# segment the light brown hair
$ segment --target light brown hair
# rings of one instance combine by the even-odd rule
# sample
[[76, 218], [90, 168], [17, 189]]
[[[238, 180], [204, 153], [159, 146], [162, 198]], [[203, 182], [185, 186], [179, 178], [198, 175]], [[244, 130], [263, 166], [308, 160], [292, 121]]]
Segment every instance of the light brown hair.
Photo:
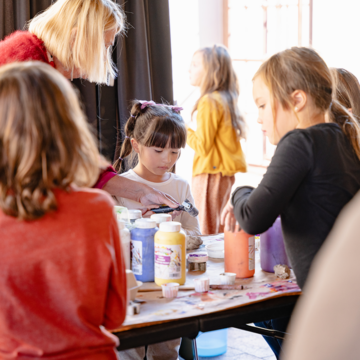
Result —
[[342, 68], [330, 68], [334, 89], [333, 94], [333, 98], [338, 101], [346, 108], [351, 110], [356, 119], [360, 122], [360, 85], [358, 80], [355, 75], [348, 71]]
[[110, 47], [106, 50], [104, 35], [105, 31], [114, 30], [118, 33], [122, 32], [125, 28], [125, 15], [120, 6], [111, 0], [58, 0], [43, 12], [34, 17], [28, 24], [29, 31], [35, 35], [44, 42], [46, 48], [52, 55], [56, 56], [65, 68], [69, 69], [78, 68], [87, 79], [92, 82], [110, 84], [115, 77], [117, 71], [112, 59], [111, 55], [112, 49]]
[[131, 143], [131, 138], [133, 138], [140, 144], [146, 147], [153, 147], [164, 148], [168, 145], [172, 148], [177, 149], [184, 148], [186, 144], [187, 133], [184, 121], [181, 116], [176, 110], [176, 107], [160, 104], [149, 104], [145, 105], [146, 102], [135, 100], [131, 109], [130, 116], [126, 123], [124, 128], [125, 138], [120, 151], [120, 156], [114, 164], [114, 167], [120, 174], [122, 161], [130, 155], [132, 155], [130, 168], [134, 166], [134, 159], [136, 162], [136, 155], [133, 151]]
[[291, 94], [296, 90], [302, 90], [313, 99], [315, 105], [318, 110], [325, 112], [330, 109], [330, 113], [331, 121], [337, 123], [341, 128], [350, 141], [357, 156], [360, 160], [360, 127], [355, 118], [336, 98], [332, 97], [333, 87], [330, 71], [323, 59], [313, 49], [302, 47], [293, 47], [293, 48], [285, 50], [274, 55], [262, 64], [253, 79], [260, 76], [269, 89], [272, 101], [272, 110], [275, 122], [276, 114], [275, 99], [282, 105], [284, 109], [295, 109], [292, 103]]
[[67, 190], [72, 183], [81, 186], [92, 186], [97, 179], [99, 171], [99, 154], [93, 137], [90, 132], [83, 113], [80, 108], [77, 97], [69, 81], [49, 65], [37, 62], [9, 64], [0, 68], [0, 208], [7, 214], [22, 219], [29, 220], [39, 218], [48, 212], [57, 208], [57, 204], [53, 190], [57, 188]]
[[237, 76], [232, 65], [232, 61], [229, 53], [224, 46], [215, 45], [212, 47], [206, 47], [199, 50], [195, 53], [200, 53], [202, 57], [204, 69], [204, 75], [200, 85], [200, 91], [201, 95], [195, 105], [192, 114], [196, 111], [201, 98], [206, 95], [210, 95], [211, 100], [216, 101], [211, 95], [215, 92], [219, 93], [223, 101], [224, 111], [230, 113], [232, 127], [236, 130], [239, 137], [245, 138], [245, 121], [239, 110], [238, 101], [240, 90]]

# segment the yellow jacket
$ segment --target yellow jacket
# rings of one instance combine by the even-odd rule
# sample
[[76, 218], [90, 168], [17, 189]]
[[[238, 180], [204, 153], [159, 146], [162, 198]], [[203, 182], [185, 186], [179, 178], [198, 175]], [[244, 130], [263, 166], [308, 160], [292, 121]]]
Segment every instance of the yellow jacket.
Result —
[[220, 173], [224, 176], [231, 176], [238, 172], [246, 172], [246, 165], [245, 158], [240, 143], [235, 130], [232, 126], [231, 121], [230, 113], [225, 114], [223, 102], [219, 93], [216, 92], [203, 96], [199, 102], [196, 116], [197, 127], [196, 132], [188, 127], [187, 143], [195, 152], [193, 167], [193, 176], [205, 173], [213, 174]]

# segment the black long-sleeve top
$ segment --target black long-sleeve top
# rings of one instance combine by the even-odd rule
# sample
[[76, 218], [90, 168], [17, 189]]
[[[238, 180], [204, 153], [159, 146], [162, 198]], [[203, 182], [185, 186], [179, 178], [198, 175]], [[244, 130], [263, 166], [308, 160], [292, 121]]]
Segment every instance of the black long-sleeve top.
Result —
[[236, 189], [232, 196], [232, 202], [236, 218], [242, 228], [249, 234], [257, 234], [265, 232], [274, 222], [277, 216], [281, 215], [282, 227], [286, 250], [300, 287], [304, 285], [313, 259], [328, 235], [338, 215], [342, 209], [352, 198], [360, 188], [360, 163], [348, 139], [338, 125], [334, 123], [323, 123], [304, 129], [297, 129], [289, 132], [281, 139], [265, 175], [257, 188], [247, 187], [241, 187]]

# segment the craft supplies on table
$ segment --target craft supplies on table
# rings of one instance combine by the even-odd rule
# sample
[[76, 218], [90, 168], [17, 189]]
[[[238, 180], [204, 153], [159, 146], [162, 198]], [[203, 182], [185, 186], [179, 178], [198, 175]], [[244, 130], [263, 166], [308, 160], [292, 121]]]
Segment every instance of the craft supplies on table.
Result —
[[130, 232], [126, 227], [125, 221], [119, 220], [117, 220], [119, 230], [120, 234], [120, 238], [122, 246], [123, 253], [124, 255], [125, 265], [126, 269], [130, 269], [130, 252], [131, 254], [130, 247]]
[[224, 259], [224, 242], [220, 242], [218, 243], [212, 243], [207, 245], [206, 248], [209, 257], [214, 258]]
[[206, 270], [206, 264], [208, 260], [208, 256], [206, 252], [202, 253], [191, 253], [187, 255], [188, 271], [200, 271], [205, 272]]
[[178, 294], [179, 286], [180, 284], [172, 282], [170, 283], [161, 284], [163, 297], [168, 298], [176, 298]]
[[158, 230], [155, 220], [141, 218], [136, 220], [134, 224], [135, 228], [131, 230], [131, 242], [132, 260], [131, 264], [133, 273], [134, 273], [137, 280], [144, 282], [154, 282], [154, 235]]
[[168, 222], [172, 221], [172, 216], [168, 214], [154, 214], [149, 218], [156, 221], [157, 227], [159, 227], [160, 223], [164, 222]]
[[255, 237], [246, 233], [242, 230], [234, 233], [230, 232], [225, 232], [224, 236], [225, 250], [225, 272], [235, 273], [237, 278], [248, 278], [254, 276], [255, 270]]
[[[128, 316], [122, 326], [118, 331], [124, 331], [134, 326], [145, 326], [145, 324], [155, 323], [189, 317], [202, 315], [247, 305], [268, 299], [288, 295], [297, 295], [302, 292], [298, 287], [292, 271], [290, 279], [284, 280], [280, 280], [276, 278], [275, 274], [266, 272], [261, 270], [259, 258], [255, 263], [256, 269], [254, 277], [243, 279], [236, 279], [234, 285], [221, 285], [220, 273], [224, 273], [224, 259], [217, 259], [208, 257], [207, 272], [194, 271], [188, 272], [185, 284], [180, 286], [176, 298], [164, 298], [161, 287], [152, 282], [144, 283], [137, 295], [136, 301], [142, 301], [141, 309], [141, 313], [133, 316]], [[195, 291], [194, 279], [198, 278], [208, 278], [210, 283], [209, 291], [203, 293], [199, 293]], [[204, 253], [206, 245], [213, 243], [222, 242], [224, 238], [223, 234], [213, 236], [202, 236], [204, 243], [197, 251], [200, 253]], [[191, 253], [197, 252], [192, 249]]]
[[164, 222], [160, 223], [160, 229], [155, 235], [154, 241], [155, 251], [155, 283], [159, 286], [166, 283], [174, 282], [183, 285], [186, 280], [186, 259], [185, 236], [181, 231], [181, 224], [178, 222], [174, 222]]
[[291, 267], [288, 259], [286, 254], [284, 242], [281, 225], [281, 219], [279, 216], [275, 221], [271, 228], [270, 227], [267, 231], [260, 235], [260, 254], [261, 268], [265, 271], [270, 272], [274, 272], [274, 266], [279, 264], [283, 264]]

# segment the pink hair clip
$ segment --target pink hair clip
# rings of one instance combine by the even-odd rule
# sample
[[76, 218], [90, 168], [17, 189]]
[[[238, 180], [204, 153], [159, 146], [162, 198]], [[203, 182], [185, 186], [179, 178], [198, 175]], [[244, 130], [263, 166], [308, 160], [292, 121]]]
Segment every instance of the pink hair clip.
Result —
[[178, 113], [184, 109], [180, 106], [171, 106], [172, 111], [176, 112], [177, 113]]
[[157, 106], [157, 104], [153, 101], [146, 101], [143, 100], [139, 101], [141, 104], [141, 109], [143, 109], [149, 106]]

